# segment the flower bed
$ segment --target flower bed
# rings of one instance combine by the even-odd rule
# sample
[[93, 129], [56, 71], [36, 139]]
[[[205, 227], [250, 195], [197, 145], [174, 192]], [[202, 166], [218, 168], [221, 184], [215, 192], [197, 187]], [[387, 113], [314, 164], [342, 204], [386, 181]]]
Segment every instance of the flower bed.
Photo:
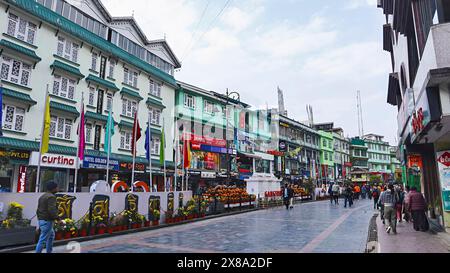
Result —
[[23, 218], [23, 210], [24, 206], [16, 202], [11, 202], [9, 206], [6, 219], [1, 221], [0, 230], [0, 247], [10, 246], [24, 244], [30, 244], [34, 242], [36, 233], [36, 227], [30, 225], [30, 220]]
[[248, 194], [245, 189], [237, 188], [228, 188], [224, 186], [218, 186], [218, 187], [210, 189], [204, 194], [204, 198], [205, 198], [211, 202], [214, 202], [214, 196], [220, 202], [227, 204], [237, 204], [251, 201], [252, 202], [256, 201], [256, 196]]

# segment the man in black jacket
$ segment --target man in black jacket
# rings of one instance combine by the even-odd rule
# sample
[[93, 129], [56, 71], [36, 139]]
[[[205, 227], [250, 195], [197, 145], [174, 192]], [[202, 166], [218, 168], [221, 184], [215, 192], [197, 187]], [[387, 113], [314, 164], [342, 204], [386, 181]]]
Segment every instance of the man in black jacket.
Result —
[[290, 199], [293, 198], [293, 191], [291, 187], [289, 187], [288, 183], [285, 183], [285, 187], [283, 189], [283, 200], [287, 210], [289, 210], [290, 203]]
[[44, 247], [44, 242], [47, 252], [51, 254], [53, 246], [53, 242], [55, 234], [53, 228], [54, 222], [58, 220], [58, 211], [56, 199], [56, 195], [55, 195], [58, 191], [58, 185], [52, 181], [47, 182], [47, 192], [40, 197], [38, 202], [38, 206], [36, 214], [39, 222], [40, 235], [38, 243], [36, 247], [36, 253], [41, 253]]

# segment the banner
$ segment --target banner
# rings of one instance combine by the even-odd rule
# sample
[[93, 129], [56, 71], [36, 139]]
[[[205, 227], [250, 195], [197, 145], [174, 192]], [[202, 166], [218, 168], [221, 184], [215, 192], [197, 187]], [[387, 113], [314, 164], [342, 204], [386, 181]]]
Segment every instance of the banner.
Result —
[[160, 197], [158, 196], [150, 196], [149, 199], [148, 204], [148, 208], [149, 212], [148, 213], [148, 217], [149, 221], [159, 221], [160, 219]]
[[167, 206], [167, 212], [173, 213], [174, 209], [174, 193], [172, 192], [170, 193], [168, 193]]
[[450, 151], [442, 151], [437, 153], [436, 152], [437, 163], [439, 172], [441, 189], [442, 190], [443, 198], [442, 197], [444, 209], [446, 211], [450, 211]]
[[72, 212], [73, 204], [77, 197], [63, 194], [56, 194], [56, 198], [58, 211], [58, 217], [61, 219], [72, 219]]
[[25, 166], [21, 165], [19, 168], [18, 179], [17, 188], [17, 192], [20, 193], [24, 193], [26, 188], [26, 178], [27, 166]]
[[138, 202], [139, 198], [137, 195], [133, 194], [127, 194], [125, 200], [125, 210], [127, 210], [133, 213], [137, 213], [138, 211]]

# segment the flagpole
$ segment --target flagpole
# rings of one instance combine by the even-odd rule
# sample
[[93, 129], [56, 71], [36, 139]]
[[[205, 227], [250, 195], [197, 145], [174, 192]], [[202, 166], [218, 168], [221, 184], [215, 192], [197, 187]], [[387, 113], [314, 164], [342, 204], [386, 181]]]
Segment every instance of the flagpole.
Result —
[[138, 116], [138, 112], [139, 108], [138, 107], [135, 113], [135, 121], [133, 131], [133, 148], [132, 155], [133, 153], [132, 171], [131, 188], [131, 192], [135, 191], [134, 190], [134, 184], [135, 170], [135, 166], [136, 150], [136, 140], [137, 134]]
[[182, 168], [182, 191], [184, 191], [185, 186], [184, 182], [185, 184], [185, 158], [186, 148], [185, 133], [183, 129], [183, 135], [182, 133], [183, 139], [183, 151]]
[[[81, 117], [83, 117], [84, 107], [84, 92], [83, 90], [82, 95], [81, 114], [79, 123], [78, 128], [78, 138], [77, 147], [76, 160], [76, 164], [74, 180], [74, 193], [76, 193], [77, 186], [77, 182], [79, 166], [79, 155], [80, 143], [81, 129], [82, 120], [81, 122]], [[84, 128], [83, 129], [84, 131]]]
[[[108, 138], [108, 143], [107, 160], [106, 178], [107, 185], [108, 183], [109, 185], [109, 178], [110, 160], [111, 144], [111, 140], [112, 136], [109, 134], [111, 134], [110, 130], [109, 132], [107, 132], [109, 137]], [[105, 129], [111, 129], [109, 128], [108, 127], [108, 123], [110, 123], [110, 117], [112, 120], [112, 112], [110, 108], [109, 112], [110, 112], [108, 116], [108, 121], [106, 126], [107, 128]], [[105, 133], [106, 135], [106, 132]]]
[[44, 104], [43, 118], [41, 134], [41, 137], [38, 161], [37, 171], [37, 175], [35, 192], [38, 193], [39, 191], [40, 181], [41, 161], [42, 153], [43, 139], [45, 127], [45, 119], [47, 106], [47, 102], [49, 89], [49, 84], [47, 84], [46, 87], [45, 103]]
[[151, 140], [151, 124], [150, 111], [148, 114], [148, 144], [149, 164], [149, 180], [150, 188], [151, 192], [153, 192], [153, 188], [152, 173], [152, 156], [151, 149], [152, 145]]
[[178, 136], [179, 138], [178, 128], [175, 128], [175, 142], [176, 140], [175, 147], [175, 164], [174, 181], [174, 186], [173, 188], [175, 193], [177, 184], [177, 179], [178, 173], [177, 175], [178, 165], [178, 151], [179, 141]]

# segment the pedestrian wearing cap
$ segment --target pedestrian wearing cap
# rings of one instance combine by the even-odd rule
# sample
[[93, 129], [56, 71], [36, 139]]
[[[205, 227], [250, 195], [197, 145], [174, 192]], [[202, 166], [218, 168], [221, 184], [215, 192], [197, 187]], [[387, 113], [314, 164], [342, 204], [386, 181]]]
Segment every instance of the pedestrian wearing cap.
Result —
[[51, 253], [53, 249], [53, 242], [55, 234], [53, 228], [54, 222], [57, 221], [59, 222], [58, 212], [56, 199], [56, 195], [55, 195], [58, 191], [58, 185], [52, 181], [47, 182], [47, 192], [40, 197], [38, 201], [38, 206], [36, 214], [37, 215], [40, 232], [40, 235], [38, 243], [36, 247], [36, 253], [41, 253], [45, 245], [47, 253]]

